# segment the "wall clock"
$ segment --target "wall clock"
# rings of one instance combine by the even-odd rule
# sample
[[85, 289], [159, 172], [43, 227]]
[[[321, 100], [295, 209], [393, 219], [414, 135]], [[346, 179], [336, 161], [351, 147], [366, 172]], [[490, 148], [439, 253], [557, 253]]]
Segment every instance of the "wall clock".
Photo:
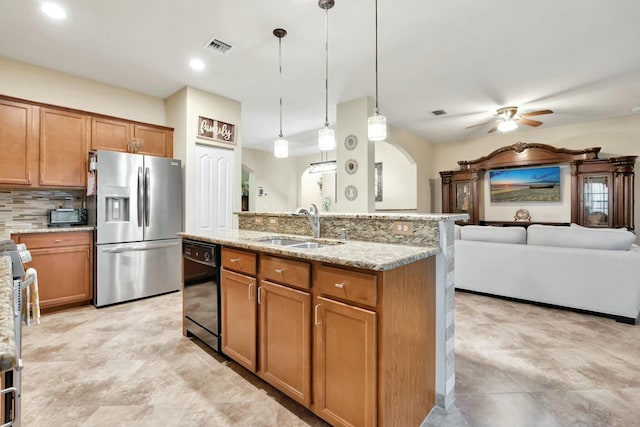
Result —
[[357, 197], [358, 196], [358, 192], [357, 188], [353, 185], [348, 185], [345, 189], [345, 195], [346, 199], [350, 201], [354, 201]]
[[358, 143], [358, 139], [355, 135], [351, 134], [346, 137], [344, 143], [346, 149], [349, 150], [354, 150], [356, 147]]

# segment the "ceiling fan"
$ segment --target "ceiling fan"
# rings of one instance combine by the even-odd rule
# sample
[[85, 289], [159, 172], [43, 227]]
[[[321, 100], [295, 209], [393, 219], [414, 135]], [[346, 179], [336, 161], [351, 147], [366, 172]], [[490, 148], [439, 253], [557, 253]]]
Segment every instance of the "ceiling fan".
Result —
[[497, 109], [497, 118], [478, 124], [466, 127], [466, 129], [484, 125], [493, 121], [495, 124], [487, 133], [491, 133], [497, 130], [504, 132], [508, 132], [515, 129], [520, 124], [536, 127], [544, 124], [541, 121], [529, 119], [527, 117], [549, 114], [553, 114], [553, 110], [542, 110], [519, 114], [517, 113], [518, 107], [514, 106], [510, 106]]

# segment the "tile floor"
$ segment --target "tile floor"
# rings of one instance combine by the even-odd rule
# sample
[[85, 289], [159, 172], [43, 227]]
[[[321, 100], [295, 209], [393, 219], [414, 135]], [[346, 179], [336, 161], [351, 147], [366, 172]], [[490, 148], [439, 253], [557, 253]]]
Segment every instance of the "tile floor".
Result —
[[[323, 422], [232, 362], [228, 362], [181, 335], [181, 294], [175, 293], [97, 310], [90, 306], [43, 316], [42, 325], [25, 327], [23, 349], [25, 364], [23, 379], [23, 426], [222, 426], [327, 426]], [[425, 426], [640, 426], [640, 327], [617, 323], [610, 319], [529, 305], [465, 293], [456, 293], [456, 404], [449, 412], [435, 411]]]

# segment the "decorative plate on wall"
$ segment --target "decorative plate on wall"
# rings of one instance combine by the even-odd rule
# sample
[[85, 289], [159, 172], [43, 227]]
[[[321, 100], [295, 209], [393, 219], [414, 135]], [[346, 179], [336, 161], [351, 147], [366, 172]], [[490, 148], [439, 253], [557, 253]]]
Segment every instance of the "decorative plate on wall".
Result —
[[345, 189], [345, 195], [346, 199], [350, 201], [354, 201], [357, 197], [358, 196], [358, 192], [357, 188], [353, 185], [348, 185]]
[[354, 150], [356, 147], [358, 143], [358, 138], [354, 135], [351, 134], [346, 137], [344, 143], [346, 149], [349, 150]]
[[354, 174], [357, 172], [358, 168], [358, 164], [357, 160], [353, 159], [350, 159], [346, 161], [345, 166], [345, 171], [349, 174]]

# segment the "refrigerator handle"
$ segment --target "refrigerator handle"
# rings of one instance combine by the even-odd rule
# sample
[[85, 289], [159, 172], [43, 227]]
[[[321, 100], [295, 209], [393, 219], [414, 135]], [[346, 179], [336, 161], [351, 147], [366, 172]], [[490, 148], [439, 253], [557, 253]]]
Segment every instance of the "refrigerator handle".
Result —
[[143, 210], [143, 172], [142, 167], [138, 167], [138, 180], [137, 185], [138, 183], [137, 200], [137, 217], [138, 227], [142, 227], [143, 215], [142, 208]]
[[148, 166], [146, 169], [145, 167], [144, 186], [145, 191], [144, 196], [144, 208], [145, 226], [148, 227], [150, 222], [150, 172]]

